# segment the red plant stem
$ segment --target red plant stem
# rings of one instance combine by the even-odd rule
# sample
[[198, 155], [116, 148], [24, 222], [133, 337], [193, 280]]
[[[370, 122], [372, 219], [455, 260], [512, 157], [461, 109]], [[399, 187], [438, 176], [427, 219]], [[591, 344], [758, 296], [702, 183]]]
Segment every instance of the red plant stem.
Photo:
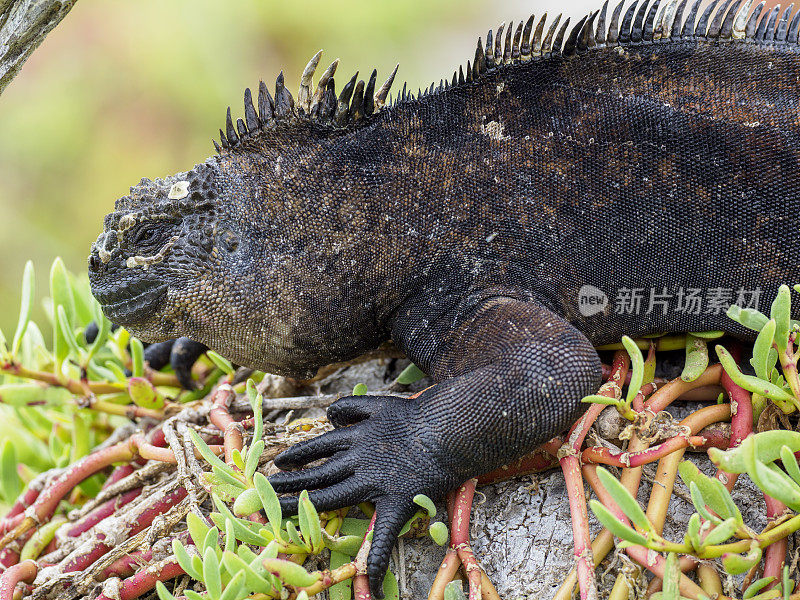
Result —
[[[187, 493], [183, 487], [179, 487], [157, 499], [143, 510], [134, 520], [122, 522], [116, 519], [111, 523], [115, 527], [114, 534], [115, 539], [125, 539], [140, 532], [151, 525], [156, 517], [166, 512], [186, 497]], [[83, 544], [78, 550], [65, 558], [60, 564], [61, 573], [76, 571], [84, 569], [93, 563], [100, 557], [104, 555], [118, 543], [113, 539], [106, 543], [106, 533], [98, 532], [88, 548]], [[99, 529], [104, 525], [100, 524]]]
[[[175, 464], [176, 460], [171, 450], [153, 445], [160, 442], [157, 433], [161, 431], [156, 429], [156, 435], [149, 436], [149, 441], [139, 434], [132, 436], [127, 440], [89, 454], [65, 470], [37, 498], [33, 505], [26, 511], [24, 519], [0, 539], [0, 550], [26, 532], [49, 520], [52, 516], [61, 500], [79, 483], [95, 473], [117, 462], [129, 462], [138, 457], [163, 461]], [[211, 447], [212, 451], [218, 452], [219, 448]]]
[[[753, 421], [754, 417], [751, 394], [733, 382], [725, 371], [723, 370], [720, 381], [730, 400], [731, 408], [731, 435], [730, 448], [736, 447], [746, 438], [753, 433]], [[718, 469], [714, 476], [724, 484], [728, 491], [732, 491], [738, 478], [739, 474], [731, 474]], [[729, 350], [738, 364], [740, 358], [741, 348], [736, 344]]]
[[232, 387], [228, 384], [222, 384], [216, 390], [213, 397], [213, 406], [209, 413], [209, 421], [223, 432], [223, 444], [225, 451], [225, 460], [227, 464], [233, 465], [232, 453], [234, 449], [241, 451], [243, 447], [243, 426], [231, 416], [229, 409], [230, 403], [235, 399], [236, 395]]
[[171, 557], [139, 571], [139, 572], [123, 581], [118, 593], [111, 597], [101, 594], [95, 600], [133, 600], [154, 589], [158, 581], [166, 581], [184, 574], [185, 572], [173, 557]]
[[679, 378], [672, 380], [657, 391], [651, 396], [645, 404], [645, 408], [651, 411], [655, 414], [663, 410], [676, 399], [686, 394], [686, 392], [707, 386], [713, 386], [719, 384], [721, 375], [723, 371], [721, 364], [718, 363], [711, 366], [693, 382], [686, 382]]
[[558, 466], [558, 459], [551, 453], [544, 449], [544, 446], [536, 449], [533, 453], [526, 455], [500, 468], [480, 476], [478, 479], [478, 485], [486, 485], [508, 479], [515, 476], [526, 475], [545, 471]]
[[152, 548], [141, 550], [123, 556], [107, 567], [99, 576], [98, 580], [102, 581], [110, 577], [127, 577], [134, 574], [139, 567], [143, 564], [149, 564], [152, 560]]
[[454, 496], [453, 509], [451, 513], [451, 547], [455, 549], [467, 575], [469, 586], [469, 600], [480, 600], [482, 592], [481, 576], [482, 571], [475, 558], [469, 542], [469, 527], [471, 510], [477, 479], [472, 478], [460, 486]]
[[0, 575], [0, 600], [13, 600], [14, 596], [14, 590], [19, 582], [31, 583], [38, 573], [38, 567], [35, 561], [31, 560], [25, 560], [23, 562], [10, 567]]
[[[681, 556], [678, 561], [681, 572], [686, 573], [694, 570], [701, 564], [699, 560], [691, 556]], [[663, 585], [663, 579], [656, 577], [654, 577], [648, 586], [646, 592], [646, 598], [657, 592], [662, 591]]]
[[[580, 456], [581, 447], [590, 427], [605, 407], [601, 404], [591, 404], [588, 410], [573, 426], [567, 437], [567, 441], [559, 452], [559, 459], [565, 478], [569, 501], [574, 541], [574, 553], [581, 600], [594, 600], [598, 597], [588, 521], [588, 510], [581, 471]], [[630, 362], [626, 350], [616, 351], [612, 365], [612, 372], [608, 381], [601, 388], [598, 394], [613, 398], [620, 397], [622, 384], [627, 374]]]
[[377, 511], [374, 511], [372, 515], [364, 540], [354, 561], [356, 565], [356, 574], [353, 580], [352, 587], [355, 600], [372, 600], [366, 568], [366, 561], [371, 546], [371, 542], [368, 538], [370, 533], [374, 527]]
[[0, 521], [0, 534], [4, 534], [12, 530], [20, 525], [25, 517], [24, 513], [20, 513], [11, 517]]
[[141, 494], [143, 488], [135, 488], [103, 503], [99, 506], [74, 523], [67, 533], [68, 537], [76, 537], [90, 529], [99, 522], [115, 513], [119, 508], [127, 504]]
[[118, 481], [131, 474], [135, 470], [133, 466], [134, 465], [126, 464], [114, 468], [114, 469], [107, 479], [103, 485], [101, 489], [105, 489], [112, 484]]
[[44, 486], [46, 478], [37, 477], [22, 493], [17, 499], [6, 515], [0, 522], [0, 532], [2, 529], [2, 524], [10, 518], [22, 513], [36, 500]]
[[[614, 500], [612, 496], [601, 483], [596, 473], [597, 467], [593, 465], [584, 465], [583, 474], [601, 503], [612, 512], [615, 518], [626, 525], [630, 526], [630, 521]], [[625, 549], [635, 551], [627, 553], [636, 561], [659, 577], [663, 579], [665, 561], [659, 553], [651, 552], [641, 546], [636, 546]], [[681, 591], [685, 593], [692, 586], [698, 587], [683, 575], [681, 581]]]
[[0, 550], [0, 574], [7, 568], [17, 564], [19, 561], [20, 553], [15, 550], [8, 548], [4, 548], [6, 549]]
[[706, 439], [701, 436], [676, 436], [658, 445], [639, 452], [614, 452], [604, 447], [593, 447], [585, 449], [581, 456], [583, 463], [612, 465], [623, 468], [641, 466], [655, 461], [677, 450], [683, 449], [689, 446], [698, 447], [706, 444]]
[[[787, 538], [783, 538], [766, 547], [764, 551], [764, 569], [762, 577], [766, 578], [771, 576], [776, 578], [764, 590], [770, 589], [776, 585], [781, 579], [787, 551]], [[779, 501], [765, 494], [764, 495], [768, 521], [776, 518], [784, 514], [786, 510], [786, 505]]]

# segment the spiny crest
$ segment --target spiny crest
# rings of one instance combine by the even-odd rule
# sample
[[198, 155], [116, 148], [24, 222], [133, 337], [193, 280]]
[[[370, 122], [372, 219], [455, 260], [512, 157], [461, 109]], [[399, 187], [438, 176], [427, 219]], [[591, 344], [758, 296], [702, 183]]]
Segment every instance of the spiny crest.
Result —
[[376, 91], [377, 70], [373, 70], [367, 84], [362, 80], [357, 81], [358, 71], [345, 85], [337, 97], [334, 78], [339, 62], [338, 58], [331, 63], [320, 77], [314, 89], [312, 81], [322, 55], [321, 49], [310, 60], [302, 73], [296, 101], [285, 85], [283, 71], [278, 75], [275, 86], [274, 99], [264, 82], [260, 81], [256, 108], [251, 90], [246, 88], [244, 95], [244, 120], [240, 118], [234, 123], [229, 106], [227, 110], [225, 130], [220, 129], [220, 142], [213, 141], [217, 153], [236, 146], [246, 137], [260, 130], [272, 129], [283, 123], [288, 123], [300, 120], [312, 121], [323, 126], [342, 128], [378, 113], [386, 104], [388, 95], [398, 69], [398, 64], [381, 87]]
[[[593, 49], [663, 42], [705, 40], [720, 42], [745, 42], [762, 45], [797, 44], [800, 36], [800, 9], [793, 14], [794, 4], [782, 11], [779, 5], [764, 13], [765, 0], [761, 0], [751, 12], [754, 0], [713, 0], [700, 12], [704, 0], [633, 0], [622, 0], [610, 12], [607, 0], [600, 9], [585, 16], [569, 29], [570, 18], [563, 21], [560, 14], [549, 22], [546, 13], [537, 21], [532, 14], [525, 22], [501, 24], [495, 32], [489, 31], [484, 42], [479, 37], [474, 57], [454, 73], [451, 81], [443, 80], [413, 94], [405, 85], [390, 105], [414, 100], [457, 86], [471, 84], [487, 72], [509, 65], [524, 63], [557, 55], [567, 57], [583, 54]], [[374, 69], [366, 85], [355, 73], [337, 96], [333, 77], [339, 62], [338, 58], [323, 72], [313, 93], [312, 79], [322, 56], [320, 51], [311, 58], [302, 74], [296, 103], [285, 85], [282, 71], [277, 78], [274, 101], [263, 81], [259, 85], [257, 111], [250, 89], [245, 90], [244, 99], [245, 118], [234, 121], [228, 108], [225, 131], [220, 130], [220, 143], [213, 142], [217, 151], [235, 146], [252, 132], [276, 127], [279, 123], [303, 119], [335, 128], [342, 128], [370, 117], [387, 105], [387, 97], [397, 72], [397, 65], [380, 89], [375, 91], [377, 73]]]
[[[568, 57], [585, 53], [591, 49], [668, 41], [693, 40], [712, 40], [722, 42], [743, 41], [758, 44], [797, 44], [800, 30], [800, 10], [793, 13], [794, 3], [782, 12], [779, 5], [762, 15], [765, 2], [761, 1], [751, 13], [753, 0], [714, 0], [700, 13], [704, 0], [636, 0], [629, 4], [627, 0], [622, 0], [609, 12], [609, 0], [599, 9], [587, 15], [570, 29], [568, 18], [562, 24], [560, 13], [549, 24], [546, 13], [536, 22], [534, 15], [516, 25], [502, 23], [495, 32], [489, 31], [484, 42], [479, 38], [474, 58], [453, 74], [452, 83], [443, 82], [437, 89], [429, 88], [428, 93], [477, 80], [484, 73], [506, 65], [523, 63], [556, 55]], [[405, 99], [405, 91], [399, 99]]]

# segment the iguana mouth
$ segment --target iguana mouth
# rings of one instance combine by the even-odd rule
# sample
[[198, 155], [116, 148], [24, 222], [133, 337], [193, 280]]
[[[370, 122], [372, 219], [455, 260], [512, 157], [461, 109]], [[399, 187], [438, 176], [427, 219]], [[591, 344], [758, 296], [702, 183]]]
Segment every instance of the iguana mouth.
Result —
[[113, 322], [120, 325], [140, 322], [157, 311], [166, 294], [168, 288], [166, 284], [146, 283], [142, 282], [133, 288], [123, 288], [107, 293], [95, 293], [105, 315]]

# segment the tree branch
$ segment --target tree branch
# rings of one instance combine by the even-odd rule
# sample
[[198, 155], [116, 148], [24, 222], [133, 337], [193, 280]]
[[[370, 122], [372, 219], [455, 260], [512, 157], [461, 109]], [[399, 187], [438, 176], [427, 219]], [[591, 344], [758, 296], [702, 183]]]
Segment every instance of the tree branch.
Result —
[[63, 19], [77, 0], [0, 0], [0, 95], [17, 74], [27, 59], [42, 42], [50, 31]]

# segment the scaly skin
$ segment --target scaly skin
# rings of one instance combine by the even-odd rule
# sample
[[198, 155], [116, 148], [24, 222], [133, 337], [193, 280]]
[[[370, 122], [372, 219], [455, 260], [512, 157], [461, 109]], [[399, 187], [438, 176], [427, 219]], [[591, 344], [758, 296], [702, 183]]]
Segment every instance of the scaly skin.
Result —
[[[439, 383], [414, 400], [376, 397], [343, 398], [328, 410], [337, 430], [286, 451], [275, 463], [289, 469], [330, 456], [322, 466], [272, 476], [277, 491], [293, 494], [305, 488], [321, 511], [371, 499], [378, 509], [368, 566], [371, 588], [377, 596], [397, 532], [414, 510], [413, 495], [439, 497], [468, 478], [497, 468], [547, 440], [581, 414], [580, 399], [600, 384], [600, 362], [592, 345], [655, 332], [717, 330], [748, 336], [723, 314], [727, 304], [754, 299], [737, 291], [758, 292], [762, 311], [781, 283], [800, 282], [800, 157], [798, 20], [751, 17], [740, 0], [696, 20], [685, 3], [671, 2], [612, 17], [605, 10], [569, 31], [528, 26], [477, 49], [475, 62], [455, 84], [382, 107], [385, 91], [350, 80], [337, 102], [329, 72], [313, 95], [306, 72], [296, 105], [279, 77], [274, 102], [262, 85], [257, 114], [246, 93], [245, 120], [235, 127], [229, 117], [219, 154], [186, 173], [136, 186], [116, 206], [89, 257], [92, 289], [110, 318], [148, 341], [161, 342], [185, 335], [242, 365], [304, 378], [323, 365], [357, 356], [390, 338]], [[643, 290], [640, 311], [615, 310], [615, 298], [627, 289]], [[579, 301], [587, 292], [611, 302], [594, 313]], [[697, 310], [678, 310], [693, 288], [706, 300]], [[283, 497], [284, 508], [296, 507], [296, 495]]]

